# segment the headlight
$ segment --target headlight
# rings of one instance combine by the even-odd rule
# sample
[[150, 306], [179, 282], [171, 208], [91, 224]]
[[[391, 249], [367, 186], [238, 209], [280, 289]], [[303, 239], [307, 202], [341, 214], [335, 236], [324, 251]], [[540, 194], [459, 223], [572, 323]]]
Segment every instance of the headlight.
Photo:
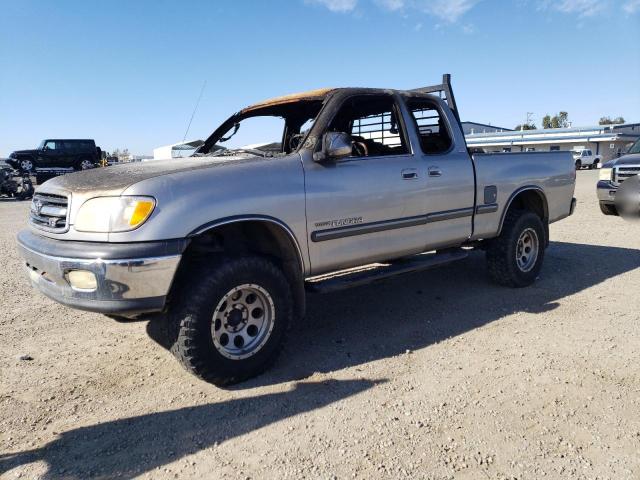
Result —
[[151, 197], [131, 196], [123, 196], [119, 197], [100, 197], [87, 200], [80, 208], [75, 219], [74, 226], [77, 231], [90, 232], [122, 232], [132, 230], [143, 224], [149, 217], [155, 207], [155, 199]]
[[599, 172], [599, 180], [603, 180], [608, 181], [612, 180], [612, 176], [613, 170], [612, 168], [601, 168]]

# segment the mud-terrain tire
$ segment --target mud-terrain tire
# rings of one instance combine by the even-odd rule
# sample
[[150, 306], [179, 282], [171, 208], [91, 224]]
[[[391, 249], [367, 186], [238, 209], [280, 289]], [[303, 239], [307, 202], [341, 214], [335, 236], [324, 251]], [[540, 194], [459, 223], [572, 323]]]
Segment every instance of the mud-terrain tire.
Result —
[[491, 240], [486, 252], [486, 257], [489, 274], [492, 280], [499, 284], [515, 288], [521, 288], [531, 285], [537, 277], [542, 266], [546, 242], [545, 229], [542, 221], [539, 216], [531, 212], [524, 210], [513, 209], [507, 213], [500, 236]]
[[186, 369], [203, 380], [221, 386], [237, 383], [260, 374], [272, 364], [279, 353], [293, 315], [293, 305], [291, 287], [281, 269], [268, 258], [253, 256], [219, 258], [215, 265], [191, 269], [183, 278], [188, 278], [173, 298], [168, 311], [168, 338], [171, 351]]

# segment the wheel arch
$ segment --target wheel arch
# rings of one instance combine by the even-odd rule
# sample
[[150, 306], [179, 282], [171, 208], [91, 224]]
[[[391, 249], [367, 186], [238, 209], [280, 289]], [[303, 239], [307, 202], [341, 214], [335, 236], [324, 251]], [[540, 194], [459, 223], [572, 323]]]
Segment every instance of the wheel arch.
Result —
[[511, 208], [517, 208], [530, 211], [538, 215], [545, 226], [546, 242], [548, 245], [548, 229], [549, 221], [548, 202], [545, 193], [541, 187], [533, 185], [528, 185], [520, 188], [513, 192], [509, 198], [503, 211], [501, 217], [498, 231], [498, 235], [501, 235], [505, 219], [508, 212]]
[[295, 235], [286, 223], [272, 217], [260, 215], [248, 215], [223, 218], [209, 222], [195, 229], [187, 236], [190, 240], [189, 245], [183, 254], [183, 267], [188, 268], [189, 260], [201, 254], [255, 254], [268, 256], [280, 263], [285, 275], [291, 284], [292, 292], [296, 306], [296, 317], [303, 318], [305, 309], [304, 279], [306, 272], [306, 263], [299, 243]]

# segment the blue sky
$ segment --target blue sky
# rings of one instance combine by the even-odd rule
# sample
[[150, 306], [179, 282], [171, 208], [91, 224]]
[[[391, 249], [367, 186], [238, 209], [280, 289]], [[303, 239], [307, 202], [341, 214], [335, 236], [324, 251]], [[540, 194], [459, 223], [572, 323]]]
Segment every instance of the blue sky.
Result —
[[44, 137], [93, 138], [106, 150], [127, 147], [136, 154], [151, 153], [153, 147], [181, 140], [202, 85], [208, 82], [188, 138], [204, 138], [234, 110], [271, 96], [325, 86], [361, 86], [412, 88], [439, 82], [442, 73], [451, 72], [462, 119], [511, 127], [521, 122], [530, 111], [539, 125], [543, 114], [567, 110], [574, 126], [596, 124], [601, 115], [624, 116], [626, 120], [640, 122], [640, 0], [381, 0], [165, 1], [70, 1], [0, 0], [0, 68], [0, 156], [6, 156], [14, 149], [35, 147]]

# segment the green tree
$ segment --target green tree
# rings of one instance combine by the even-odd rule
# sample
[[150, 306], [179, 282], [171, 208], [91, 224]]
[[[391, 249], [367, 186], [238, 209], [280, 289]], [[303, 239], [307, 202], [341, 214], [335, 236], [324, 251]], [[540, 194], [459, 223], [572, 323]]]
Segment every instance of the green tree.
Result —
[[523, 124], [520, 124], [515, 127], [514, 130], [536, 130], [537, 128], [537, 126], [533, 123], [525, 124], [527, 123]]
[[613, 119], [612, 119], [608, 116], [603, 116], [605, 117], [601, 117], [599, 121], [599, 125], [625, 124], [625, 120], [624, 118], [620, 116]]
[[568, 112], [562, 111], [552, 117], [548, 114], [544, 116], [542, 121], [543, 125], [543, 128], [565, 128], [569, 126], [568, 116]]

